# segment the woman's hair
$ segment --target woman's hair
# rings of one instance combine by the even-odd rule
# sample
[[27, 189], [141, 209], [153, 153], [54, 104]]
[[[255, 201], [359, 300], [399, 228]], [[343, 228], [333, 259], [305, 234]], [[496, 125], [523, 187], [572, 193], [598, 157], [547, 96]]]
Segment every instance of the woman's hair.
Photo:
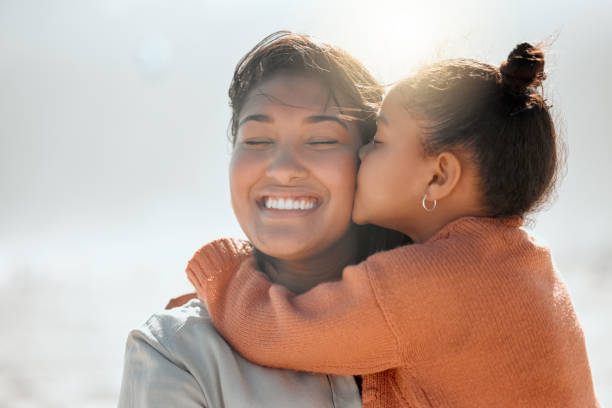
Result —
[[546, 202], [554, 188], [562, 161], [561, 143], [558, 139], [548, 105], [541, 93], [542, 82], [546, 77], [544, 73], [544, 54], [541, 47], [523, 43], [516, 46], [499, 68], [470, 59], [447, 60], [424, 67], [414, 75], [401, 81], [396, 88], [406, 109], [422, 120], [424, 132], [423, 146], [425, 153], [431, 155], [454, 150], [466, 152], [476, 165], [479, 173], [483, 207], [488, 216], [497, 217], [521, 216], [537, 209]]
[[[232, 109], [231, 130], [231, 141], [234, 145], [238, 128], [238, 118], [250, 92], [263, 82], [278, 74], [289, 73], [308, 76], [318, 81], [329, 90], [330, 98], [339, 106], [347, 120], [354, 120], [363, 143], [369, 142], [376, 130], [376, 117], [385, 91], [379, 83], [359, 61], [340, 48], [335, 46], [320, 42], [309, 36], [288, 31], [278, 31], [264, 38], [238, 62], [228, 92]], [[391, 249], [400, 245], [411, 243], [410, 239], [402, 233], [372, 225], [356, 226], [358, 239], [358, 262], [377, 251]]]
[[346, 119], [355, 120], [363, 141], [369, 140], [375, 132], [375, 118], [383, 97], [383, 88], [361, 63], [342, 49], [316, 40], [309, 36], [288, 31], [278, 31], [264, 38], [237, 63], [229, 90], [230, 105], [232, 109], [231, 130], [231, 140], [234, 144], [238, 128], [238, 118], [250, 92], [263, 82], [279, 73], [289, 73], [308, 76], [318, 81], [329, 90], [330, 97], [341, 109]]

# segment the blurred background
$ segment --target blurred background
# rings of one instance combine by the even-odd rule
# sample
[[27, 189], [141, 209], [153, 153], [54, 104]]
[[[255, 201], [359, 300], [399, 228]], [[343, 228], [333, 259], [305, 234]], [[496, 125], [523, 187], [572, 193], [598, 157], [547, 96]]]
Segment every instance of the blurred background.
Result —
[[193, 0], [0, 0], [0, 383], [0, 407], [115, 407], [121, 379], [124, 342], [130, 329], [143, 323], [149, 315], [163, 308], [169, 298], [192, 290], [182, 271], [194, 251], [208, 241], [221, 236], [242, 236], [229, 203], [227, 176], [230, 147], [227, 141], [230, 112], [226, 93], [235, 64], [260, 38], [282, 28], [307, 33], [341, 46], [363, 61], [382, 82], [396, 81], [421, 63], [449, 57], [475, 57], [498, 65], [518, 42], [554, 39], [548, 55], [546, 92], [569, 148], [568, 170], [555, 203], [539, 215], [530, 229], [539, 240], [552, 248], [556, 264], [568, 285], [585, 332], [597, 392], [603, 406], [612, 405], [612, 267], [610, 158], [612, 150], [611, 126], [612, 4], [608, 1], [579, 2], [466, 0], [460, 2], [379, 0], [371, 2], [315, 0], [307, 1], [210, 2]]

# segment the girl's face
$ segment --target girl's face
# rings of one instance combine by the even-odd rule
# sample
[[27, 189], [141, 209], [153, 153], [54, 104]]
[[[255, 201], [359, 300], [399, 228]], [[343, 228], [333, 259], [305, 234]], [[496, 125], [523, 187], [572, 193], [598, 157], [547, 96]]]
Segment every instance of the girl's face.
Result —
[[421, 223], [425, 212], [421, 203], [431, 177], [431, 162], [425, 154], [422, 145], [423, 134], [418, 122], [402, 107], [400, 97], [392, 89], [384, 101], [379, 115], [377, 132], [372, 142], [362, 147], [360, 151], [361, 165], [358, 173], [356, 194], [353, 215], [353, 221], [359, 224], [371, 223], [410, 234], [414, 226]]
[[298, 260], [310, 258], [324, 251], [351, 233], [351, 212], [353, 204], [358, 150], [361, 144], [359, 134], [355, 125], [341, 119], [341, 112], [330, 97], [328, 90], [311, 78], [287, 74], [280, 74], [262, 83], [251, 92], [240, 114], [238, 130], [230, 166], [230, 186], [233, 209], [244, 232], [252, 244], [267, 255], [285, 260]]

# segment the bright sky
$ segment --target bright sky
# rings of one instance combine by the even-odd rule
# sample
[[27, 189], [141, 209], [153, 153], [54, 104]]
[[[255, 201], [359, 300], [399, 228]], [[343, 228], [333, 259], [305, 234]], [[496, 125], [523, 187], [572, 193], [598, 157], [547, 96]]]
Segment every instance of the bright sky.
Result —
[[474, 57], [498, 64], [518, 42], [556, 38], [548, 58], [549, 78], [546, 84], [570, 148], [569, 171], [553, 209], [537, 218], [536, 234], [559, 252], [610, 248], [612, 220], [608, 212], [612, 194], [607, 178], [612, 141], [608, 136], [611, 82], [605, 80], [612, 60], [605, 44], [612, 36], [610, 21], [612, 7], [607, 1], [593, 2], [589, 7], [568, 2], [419, 1], [333, 2], [323, 1], [301, 2], [278, 1], [217, 3], [200, 1], [88, 0], [41, 1], [3, 0], [0, 7], [0, 268], [14, 269], [53, 265], [60, 272], [86, 264], [92, 268], [147, 262], [180, 269], [195, 247], [218, 236], [241, 235], [229, 205], [226, 168], [230, 152], [226, 140], [229, 115], [226, 92], [235, 62], [264, 35], [283, 28], [308, 33], [341, 46], [362, 60], [380, 80], [388, 82], [399, 79], [420, 63], [448, 57]]

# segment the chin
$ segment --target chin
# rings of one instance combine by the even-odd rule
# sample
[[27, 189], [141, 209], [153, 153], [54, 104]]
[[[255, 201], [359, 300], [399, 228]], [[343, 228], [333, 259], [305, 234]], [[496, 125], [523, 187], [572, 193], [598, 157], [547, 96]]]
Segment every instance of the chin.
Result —
[[353, 223], [360, 225], [371, 224], [371, 222], [366, 218], [359, 215], [361, 214], [357, 214], [353, 213], [352, 218]]
[[353, 223], [360, 225], [368, 224], [372, 223], [370, 219], [367, 216], [367, 212], [360, 206], [355, 203], [352, 213], [352, 219]]
[[274, 234], [277, 236], [269, 237], [257, 237], [249, 241], [262, 253], [270, 257], [289, 261], [305, 259], [311, 256], [316, 255], [317, 251], [317, 247], [311, 242], [307, 242], [304, 237], [288, 236], [282, 236], [286, 234]]
[[285, 245], [264, 245], [255, 247], [262, 253], [270, 257], [282, 260], [292, 261], [293, 260], [298, 260], [304, 258], [305, 248], [298, 248], [288, 247]]

